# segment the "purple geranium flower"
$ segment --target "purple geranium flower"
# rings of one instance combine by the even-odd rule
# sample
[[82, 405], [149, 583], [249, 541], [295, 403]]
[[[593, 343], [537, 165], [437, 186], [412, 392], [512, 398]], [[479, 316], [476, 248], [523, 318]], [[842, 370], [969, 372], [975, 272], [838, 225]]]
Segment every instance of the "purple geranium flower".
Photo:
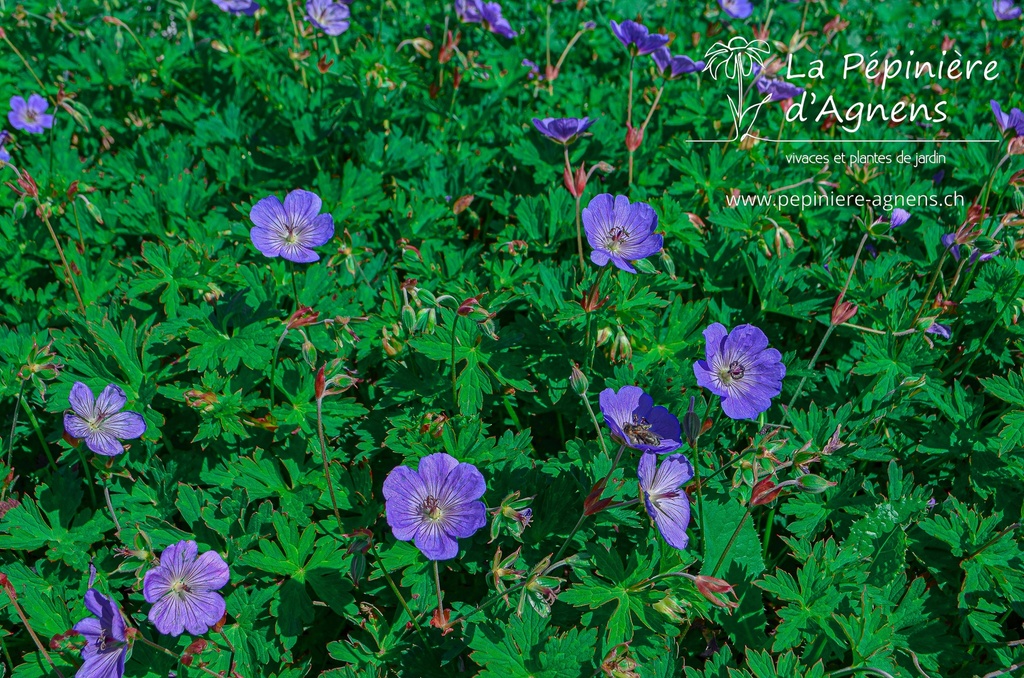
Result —
[[990, 104], [1000, 131], [1004, 132], [1008, 129], [1013, 129], [1017, 136], [1024, 136], [1024, 114], [1019, 108], [1014, 108], [1008, 113], [1004, 113], [1001, 108], [999, 103], [994, 100], [990, 100]]
[[900, 208], [896, 208], [892, 210], [889, 219], [889, 225], [890, 229], [893, 229], [903, 225], [910, 219], [911, 215], [907, 210]]
[[86, 638], [86, 643], [81, 652], [83, 664], [76, 673], [76, 678], [121, 678], [124, 674], [126, 656], [129, 648], [126, 638], [126, 627], [119, 608], [112, 598], [103, 595], [93, 588], [89, 588], [84, 598], [85, 606], [94, 616], [84, 618], [74, 626], [74, 630]]
[[383, 484], [383, 492], [386, 502], [386, 517], [396, 539], [403, 541], [412, 540], [418, 549], [430, 560], [446, 560], [456, 557], [458, 550], [457, 538], [468, 538], [487, 523], [486, 505], [480, 500], [486, 490], [485, 479], [474, 465], [460, 462], [446, 453], [436, 453], [421, 458], [417, 472], [405, 466], [398, 466], [390, 472]]
[[651, 54], [668, 43], [669, 37], [665, 35], [651, 34], [648, 28], [631, 20], [624, 21], [621, 25], [612, 20], [610, 24], [614, 34], [625, 47], [635, 56]]
[[612, 196], [608, 194], [600, 194], [592, 199], [587, 207], [582, 210], [582, 219], [588, 241], [592, 248], [591, 260], [599, 266], [604, 266], [610, 261], [620, 269], [635, 274], [635, 268], [629, 263], [651, 256], [662, 249], [663, 237], [654, 233], [658, 223], [658, 216], [650, 205], [640, 202], [631, 204], [626, 196]]
[[48, 109], [48, 102], [41, 96], [33, 93], [26, 102], [24, 98], [19, 96], [12, 96], [10, 100], [11, 110], [8, 114], [8, 119], [12, 126], [16, 129], [35, 134], [41, 134], [44, 130], [52, 127], [54, 116], [44, 112]]
[[769, 102], [776, 102], [794, 98], [804, 93], [804, 88], [798, 86], [788, 82], [781, 78], [775, 77], [769, 77], [762, 74], [762, 67], [755, 62], [752, 66], [752, 72], [756, 77], [756, 85], [760, 93], [770, 95]]
[[509, 22], [503, 17], [501, 4], [494, 2], [485, 2], [481, 0], [456, 0], [455, 7], [459, 20], [465, 23], [482, 23], [489, 31], [510, 39], [516, 37], [517, 33], [513, 31]]
[[689, 57], [684, 55], [672, 56], [667, 47], [662, 47], [652, 52], [652, 57], [660, 74], [670, 80], [676, 79], [686, 74], [702, 71], [706, 65], [704, 61], [699, 61], [695, 62]]
[[573, 118], [547, 118], [543, 119], [533, 118], [533, 122], [537, 130], [554, 141], [567, 145], [572, 143], [584, 134], [595, 121], [586, 117], [581, 119]]
[[256, 203], [251, 210], [250, 219], [255, 225], [250, 234], [253, 243], [266, 257], [280, 257], [298, 263], [308, 263], [319, 260], [319, 255], [310, 248], [326, 244], [334, 235], [333, 217], [329, 214], [319, 214], [322, 204], [321, 199], [314, 193], [302, 190], [294, 190], [287, 195], [283, 204], [276, 196], [269, 196]]
[[1017, 19], [1021, 16], [1023, 10], [1019, 7], [1011, 0], [993, 0], [992, 7], [996, 18], [1001, 21]]
[[314, 26], [330, 36], [338, 36], [347, 31], [350, 25], [350, 10], [347, 4], [330, 0], [307, 0], [306, 6], [307, 18]]
[[160, 557], [159, 565], [145, 574], [143, 585], [143, 591], [146, 602], [153, 603], [148, 616], [160, 633], [177, 636], [186, 631], [192, 635], [200, 635], [219, 622], [225, 615], [226, 607], [224, 599], [217, 591], [228, 583], [230, 576], [229, 566], [216, 551], [208, 551], [199, 556], [196, 541], [180, 541], [165, 548]]
[[535, 79], [540, 80], [544, 80], [544, 75], [540, 71], [539, 66], [534, 62], [524, 58], [522, 61], [522, 66], [529, 68], [528, 79], [533, 80]]
[[10, 139], [10, 134], [5, 130], [0, 130], [0, 162], [10, 162], [11, 158], [9, 151], [5, 148]]
[[951, 332], [950, 327], [934, 322], [924, 331], [929, 334], [938, 335], [947, 340], [951, 339]]
[[723, 412], [732, 419], [753, 419], [770, 407], [772, 398], [780, 394], [786, 371], [779, 350], [768, 348], [768, 339], [762, 330], [749, 324], [738, 325], [730, 332], [721, 323], [714, 323], [703, 332], [706, 342], [706, 360], [694, 362], [694, 371], [698, 384], [721, 397]]
[[212, 0], [221, 10], [236, 15], [242, 15], [253, 16], [260, 7], [260, 5], [252, 0]]
[[658, 468], [656, 454], [644, 453], [641, 458], [638, 468], [639, 485], [648, 514], [667, 543], [677, 549], [686, 549], [688, 545], [688, 536], [686, 531], [690, 518], [690, 505], [688, 497], [682, 486], [694, 477], [694, 470], [689, 460], [683, 454], [675, 454], [667, 457]]
[[679, 420], [665, 408], [660, 406], [654, 406], [653, 399], [640, 388], [635, 386], [623, 386], [617, 393], [609, 387], [599, 394], [600, 408], [606, 423], [611, 430], [613, 438], [623, 444], [646, 453], [664, 454], [675, 450], [681, 446], [681, 430]]
[[[959, 262], [961, 256], [960, 251], [960, 247], [956, 242], [957, 233], [949, 233], [942, 236], [940, 240], [944, 248], [949, 250], [955, 261]], [[972, 248], [970, 258], [965, 268], [968, 270], [978, 261], [987, 261], [992, 259], [1000, 254], [999, 248], [992, 252], [983, 253], [979, 250]]]
[[718, 0], [720, 6], [730, 17], [738, 19], [746, 19], [752, 14], [753, 10], [752, 3], [748, 0]]
[[95, 453], [106, 456], [115, 456], [123, 453], [124, 449], [119, 440], [139, 438], [146, 430], [146, 424], [141, 414], [133, 411], [121, 411], [126, 403], [126, 395], [118, 385], [110, 384], [104, 388], [98, 399], [94, 399], [91, 389], [83, 382], [75, 382], [70, 392], [69, 401], [72, 411], [64, 414], [64, 425], [66, 433], [75, 438], [84, 439], [88, 448]]

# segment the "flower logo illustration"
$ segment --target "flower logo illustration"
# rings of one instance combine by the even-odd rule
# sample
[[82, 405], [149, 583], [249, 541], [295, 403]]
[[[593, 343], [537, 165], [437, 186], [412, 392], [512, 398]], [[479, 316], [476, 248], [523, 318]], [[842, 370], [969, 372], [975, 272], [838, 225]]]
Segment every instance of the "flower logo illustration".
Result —
[[[768, 43], [762, 40], [749, 40], [740, 36], [735, 36], [726, 43], [716, 42], [705, 54], [706, 66], [704, 70], [716, 81], [721, 71], [727, 79], [738, 81], [735, 101], [732, 95], [727, 95], [734, 123], [735, 135], [731, 140], [737, 140], [746, 135], [755, 122], [760, 108], [771, 100], [771, 94], [745, 107], [744, 78], [760, 74], [765, 59], [770, 52]], [[745, 131], [741, 132], [742, 122], [751, 115]]]

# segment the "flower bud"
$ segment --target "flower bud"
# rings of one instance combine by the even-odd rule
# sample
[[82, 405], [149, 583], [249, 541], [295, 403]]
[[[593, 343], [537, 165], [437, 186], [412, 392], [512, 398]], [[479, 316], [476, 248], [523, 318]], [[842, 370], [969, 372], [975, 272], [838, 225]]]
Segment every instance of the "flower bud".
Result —
[[421, 309], [417, 314], [415, 330], [432, 334], [436, 327], [436, 309], [429, 307]]
[[315, 381], [315, 399], [320, 400], [324, 397], [325, 387], [325, 367], [321, 366], [316, 374]]
[[589, 381], [585, 374], [580, 370], [578, 365], [574, 363], [572, 367], [570, 378], [570, 385], [576, 394], [582, 396], [586, 394], [589, 386]]
[[686, 618], [684, 613], [684, 608], [668, 593], [662, 600], [652, 605], [655, 610], [669, 618], [672, 622], [679, 623], [684, 622]]
[[625, 362], [631, 361], [632, 355], [632, 346], [629, 338], [621, 328], [617, 334], [611, 348], [611, 360], [614, 362], [617, 358]]
[[819, 476], [811, 474], [807, 474], [800, 476], [797, 480], [797, 487], [806, 492], [817, 494], [823, 492], [829, 488], [835, 486], [836, 482], [831, 482]]
[[456, 216], [466, 210], [472, 203], [475, 197], [472, 193], [458, 198], [453, 205], [453, 212]]
[[294, 312], [293, 312], [285, 322], [286, 328], [289, 330], [297, 329], [315, 324], [319, 318], [319, 313], [309, 306], [301, 306]]
[[577, 192], [575, 179], [570, 167], [567, 166], [563, 168], [563, 181], [564, 185], [571, 195], [576, 198], [580, 197], [580, 193]]
[[1024, 137], [1020, 136], [1016, 136], [1009, 140], [1007, 147], [1007, 154], [1011, 156], [1024, 154]]
[[627, 131], [625, 139], [625, 144], [628, 151], [633, 152], [642, 144], [644, 132], [642, 128], [635, 128], [631, 126], [627, 126]]
[[677, 280], [676, 271], [673, 260], [666, 249], [663, 249], [659, 258], [665, 271], [673, 281]]
[[770, 479], [766, 479], [759, 482], [754, 486], [749, 504], [752, 506], [767, 504], [775, 500], [783, 488], [781, 485], [777, 485]]
[[393, 357], [402, 351], [402, 343], [391, 337], [386, 328], [382, 328], [382, 345], [385, 352], [389, 357]]
[[712, 577], [701, 575], [697, 575], [694, 580], [698, 591], [708, 600], [715, 605], [723, 608], [732, 609], [738, 607], [738, 597], [736, 601], [724, 601], [717, 597], [717, 593], [732, 594], [735, 599], [736, 596], [732, 586], [726, 581]]
[[581, 163], [580, 167], [576, 170], [575, 177], [575, 193], [573, 193], [574, 197], [582, 196], [585, 190], [588, 178], [589, 175], [585, 172], [585, 163]]
[[687, 411], [684, 415], [682, 425], [684, 435], [691, 446], [695, 445], [699, 436], [702, 432], [702, 423], [699, 416], [695, 412], [695, 397], [691, 396], [689, 406]]
[[407, 303], [401, 307], [401, 317], [403, 326], [410, 332], [415, 330], [417, 323], [417, 316], [415, 310]]
[[608, 327], [604, 327], [599, 329], [596, 335], [596, 346], [600, 347], [607, 343], [612, 337], [612, 330]]
[[842, 325], [851, 319], [858, 312], [858, 307], [851, 303], [837, 299], [832, 309], [831, 316], [831, 324], [835, 326]]
[[315, 368], [317, 352], [315, 347], [307, 337], [303, 343], [301, 348], [301, 352], [303, 359], [311, 369]]

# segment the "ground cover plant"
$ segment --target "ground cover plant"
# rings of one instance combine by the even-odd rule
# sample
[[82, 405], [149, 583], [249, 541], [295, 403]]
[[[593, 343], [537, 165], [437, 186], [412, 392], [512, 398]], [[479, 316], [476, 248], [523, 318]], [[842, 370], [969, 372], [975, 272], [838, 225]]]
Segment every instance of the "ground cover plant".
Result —
[[1021, 548], [1024, 418], [1020, 315], [1024, 307], [1022, 13], [1013, 1], [936, 1], [480, 2], [233, 0], [0, 0], [0, 82], [9, 113], [0, 142], [0, 676], [408, 676], [780, 678], [1018, 675], [1024, 663], [1024, 553]]

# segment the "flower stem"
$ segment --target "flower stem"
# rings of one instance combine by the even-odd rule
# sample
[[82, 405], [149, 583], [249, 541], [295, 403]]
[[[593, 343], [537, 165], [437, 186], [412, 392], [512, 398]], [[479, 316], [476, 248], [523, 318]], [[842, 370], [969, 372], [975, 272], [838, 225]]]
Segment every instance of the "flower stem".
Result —
[[97, 502], [94, 485], [94, 480], [91, 466], [86, 457], [80, 448], [76, 448], [81, 464], [83, 465], [84, 473], [88, 481], [87, 484], [89, 491], [91, 503], [95, 506]]
[[425, 647], [430, 651], [430, 646], [421, 626], [419, 624], [416, 617], [412, 612], [407, 603], [390, 574], [384, 567], [375, 542], [371, 540], [370, 547], [373, 552], [376, 563], [393, 593], [398, 600], [401, 606], [411, 621]]
[[291, 274], [291, 283], [293, 291], [293, 296], [295, 304], [295, 312], [300, 308], [299, 296], [297, 288], [296, 276], [296, 272], [294, 264], [290, 264]]
[[80, 311], [84, 321], [86, 312], [85, 307], [66, 258], [63, 250], [47, 215], [43, 212], [43, 220], [56, 247], [69, 282], [71, 286], [79, 306]]
[[510, 587], [504, 591], [496, 593], [485, 600], [467, 613], [460, 615], [455, 619], [446, 624], [446, 628], [452, 628], [460, 622], [464, 621], [481, 610], [514, 592], [515, 592], [527, 586], [529, 582], [526, 580]]
[[58, 469], [49, 447], [36, 418], [30, 407], [26, 399], [21, 398], [21, 405], [25, 412], [42, 446], [50, 466], [53, 472], [57, 473]]
[[[627, 131], [631, 129], [633, 98], [634, 76], [634, 63], [635, 57], [631, 56], [630, 62], [629, 73], [628, 99], [627, 106]], [[629, 150], [628, 173], [628, 187], [631, 188], [633, 182], [634, 162], [634, 151]]]
[[16, 594], [13, 586], [5, 576], [2, 578], [2, 586], [17, 614], [41, 654], [60, 678], [64, 678], [62, 672], [58, 669], [44, 646], [36, 634], [18, 602]]
[[[171, 657], [180, 662], [181, 657], [172, 651], [150, 640], [139, 634], [136, 639], [146, 645]], [[218, 678], [224, 678], [221, 675], [200, 664], [197, 667], [205, 673]]]
[[559, 549], [553, 558], [554, 562], [559, 560], [571, 541], [582, 525], [586, 518], [586, 514], [581, 512], [581, 514], [576, 524], [572, 529]]
[[445, 622], [443, 603], [442, 591], [440, 583], [438, 560], [433, 560], [434, 570], [435, 586], [438, 604], [438, 623], [442, 629], [447, 626]]
[[2, 39], [8, 46], [19, 58], [39, 86], [43, 92], [46, 88], [29, 63], [22, 54], [15, 46], [5, 34], [3, 34]]
[[595, 433], [605, 455], [609, 456], [602, 432], [595, 413], [589, 401], [588, 397], [585, 393], [582, 397], [584, 403], [595, 429]]
[[458, 411], [457, 388], [456, 352], [457, 336], [457, 327], [460, 315], [456, 312], [453, 317], [451, 335], [451, 383], [452, 389], [453, 411]]
[[738, 537], [740, 531], [751, 514], [749, 506], [731, 537], [725, 549], [722, 553], [717, 563], [710, 576], [715, 577], [719, 570], [724, 563], [726, 556]]
[[[575, 195], [575, 212], [578, 253], [580, 265], [580, 271], [581, 277], [585, 272], [585, 262], [582, 241], [581, 214], [581, 195]], [[563, 145], [565, 162], [565, 172], [570, 181], [574, 180], [567, 145]]]
[[333, 511], [339, 531], [339, 537], [344, 534], [344, 530], [341, 519], [332, 478], [330, 472], [327, 454], [322, 415], [322, 397], [317, 399], [316, 403], [317, 409], [317, 429], [321, 452], [324, 473], [331, 501]]
[[949, 253], [949, 249], [944, 249], [942, 254], [931, 278], [922, 303], [914, 317], [911, 325], [916, 327], [916, 323], [930, 303], [931, 295], [938, 278], [941, 273], [943, 265]]
[[236, 664], [236, 652], [235, 648], [224, 632], [222, 627], [217, 631], [223, 639], [230, 651], [229, 668], [229, 676], [238, 676], [235, 670]]
[[115, 527], [115, 536], [120, 536], [121, 528], [113, 507], [108, 487], [104, 484], [103, 488], [105, 501]]
[[14, 440], [17, 428], [18, 416], [19, 407], [23, 397], [25, 385], [26, 381], [22, 381], [16, 398], [14, 411], [12, 417], [11, 432], [8, 441], [8, 448], [6, 456], [6, 465], [8, 469], [12, 469], [13, 451]]
[[272, 418], [274, 405], [276, 382], [276, 370], [279, 352], [284, 340], [287, 335], [287, 328], [282, 334], [273, 352], [270, 377], [270, 391], [268, 411]]

